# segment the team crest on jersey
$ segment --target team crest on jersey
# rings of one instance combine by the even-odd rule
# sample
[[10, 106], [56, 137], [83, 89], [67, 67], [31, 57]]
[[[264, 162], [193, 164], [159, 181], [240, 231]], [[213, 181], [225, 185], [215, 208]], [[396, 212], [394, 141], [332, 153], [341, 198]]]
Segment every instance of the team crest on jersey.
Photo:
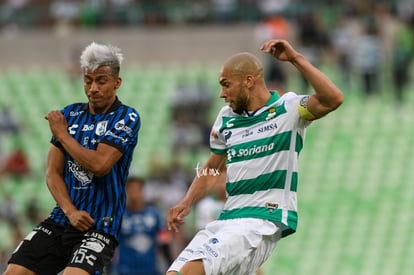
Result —
[[104, 134], [106, 131], [107, 126], [108, 122], [107, 120], [103, 121], [98, 122], [97, 126], [95, 131], [96, 135], [100, 136]]
[[275, 108], [271, 108], [268, 110], [268, 114], [266, 118], [267, 121], [275, 117], [277, 113], [276, 114], [276, 110]]

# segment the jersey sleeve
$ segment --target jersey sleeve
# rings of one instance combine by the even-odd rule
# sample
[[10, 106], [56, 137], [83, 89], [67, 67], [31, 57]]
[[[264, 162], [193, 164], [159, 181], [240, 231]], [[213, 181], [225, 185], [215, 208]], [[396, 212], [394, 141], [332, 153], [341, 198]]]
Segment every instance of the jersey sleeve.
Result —
[[297, 95], [297, 94], [293, 92], [289, 92], [282, 96], [281, 98], [284, 102], [290, 116], [294, 117], [297, 124], [296, 127], [301, 128], [305, 128], [310, 124], [312, 120], [311, 116], [314, 116], [306, 109], [305, 111], [304, 109], [306, 106], [307, 101], [309, 97], [308, 95]]
[[[135, 146], [138, 140], [138, 134], [141, 124], [140, 117], [137, 111], [132, 108], [126, 108], [126, 111], [120, 112], [121, 114], [113, 119], [110, 123], [106, 129], [104, 136], [101, 142], [115, 147], [123, 153], [131, 146]], [[100, 126], [98, 124], [97, 128]]]
[[[52, 135], [50, 142], [50, 143], [54, 145], [62, 150], [63, 150], [63, 146], [62, 145], [54, 135]], [[68, 112], [67, 110], [71, 108], [72, 105], [68, 105], [70, 106], [67, 106], [60, 110], [62, 114], [63, 114], [66, 119], [67, 119]]]
[[219, 113], [213, 125], [210, 135], [210, 148], [213, 153], [220, 154], [224, 154], [227, 152], [226, 143], [225, 139], [224, 132], [221, 131], [222, 125], [224, 121], [223, 115], [225, 106]]

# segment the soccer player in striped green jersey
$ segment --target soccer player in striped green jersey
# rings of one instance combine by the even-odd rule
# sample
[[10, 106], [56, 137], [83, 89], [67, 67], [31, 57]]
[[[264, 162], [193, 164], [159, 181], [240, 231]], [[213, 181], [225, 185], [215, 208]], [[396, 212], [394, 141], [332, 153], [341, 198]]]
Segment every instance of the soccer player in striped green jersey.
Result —
[[176, 232], [193, 205], [210, 192], [220, 173], [226, 173], [226, 185], [227, 199], [223, 209], [217, 219], [198, 232], [167, 271], [168, 275], [183, 274], [181, 275], [254, 274], [272, 252], [280, 239], [295, 232], [297, 227], [297, 210], [298, 156], [303, 147], [306, 127], [313, 121], [322, 117], [339, 107], [343, 101], [343, 94], [329, 79], [298, 52], [286, 40], [268, 40], [261, 47], [262, 51], [271, 55], [277, 60], [289, 62], [308, 80], [314, 90], [313, 95], [300, 95], [294, 92], [280, 94], [276, 91], [269, 91], [266, 85], [262, 66], [254, 55], [244, 52], [233, 55], [223, 65], [219, 77], [221, 88], [220, 96], [227, 104], [220, 111], [212, 128], [210, 139], [211, 155], [203, 167], [197, 170], [197, 174], [185, 197], [175, 206], [170, 209], [167, 219], [169, 229]]

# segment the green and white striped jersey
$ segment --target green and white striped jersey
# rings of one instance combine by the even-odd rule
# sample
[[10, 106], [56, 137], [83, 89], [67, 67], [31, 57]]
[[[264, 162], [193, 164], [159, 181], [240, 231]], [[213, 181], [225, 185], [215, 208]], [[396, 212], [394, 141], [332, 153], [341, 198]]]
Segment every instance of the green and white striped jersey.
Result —
[[298, 156], [303, 146], [305, 131], [310, 122], [301, 118], [298, 112], [298, 106], [305, 95], [298, 95], [292, 92], [287, 93], [280, 97], [276, 92], [271, 92], [272, 96], [263, 108], [258, 110], [252, 115], [240, 115], [233, 112], [229, 106], [222, 107], [213, 126], [210, 138], [210, 147], [213, 152], [219, 154], [227, 154], [227, 178], [226, 189], [228, 198], [218, 219], [246, 218], [245, 217], [265, 219], [275, 222], [282, 229], [282, 236], [286, 236], [295, 232], [297, 225], [297, 210]]

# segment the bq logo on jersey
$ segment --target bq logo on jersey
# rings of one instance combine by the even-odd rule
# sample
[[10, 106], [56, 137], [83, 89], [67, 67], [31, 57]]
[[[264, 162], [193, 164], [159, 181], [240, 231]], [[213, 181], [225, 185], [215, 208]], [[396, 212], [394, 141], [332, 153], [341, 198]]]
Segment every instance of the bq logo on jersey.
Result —
[[108, 126], [108, 121], [106, 120], [104, 121], [102, 121], [98, 122], [97, 126], [95, 131], [96, 135], [100, 136], [104, 134], [106, 132], [107, 124]]

